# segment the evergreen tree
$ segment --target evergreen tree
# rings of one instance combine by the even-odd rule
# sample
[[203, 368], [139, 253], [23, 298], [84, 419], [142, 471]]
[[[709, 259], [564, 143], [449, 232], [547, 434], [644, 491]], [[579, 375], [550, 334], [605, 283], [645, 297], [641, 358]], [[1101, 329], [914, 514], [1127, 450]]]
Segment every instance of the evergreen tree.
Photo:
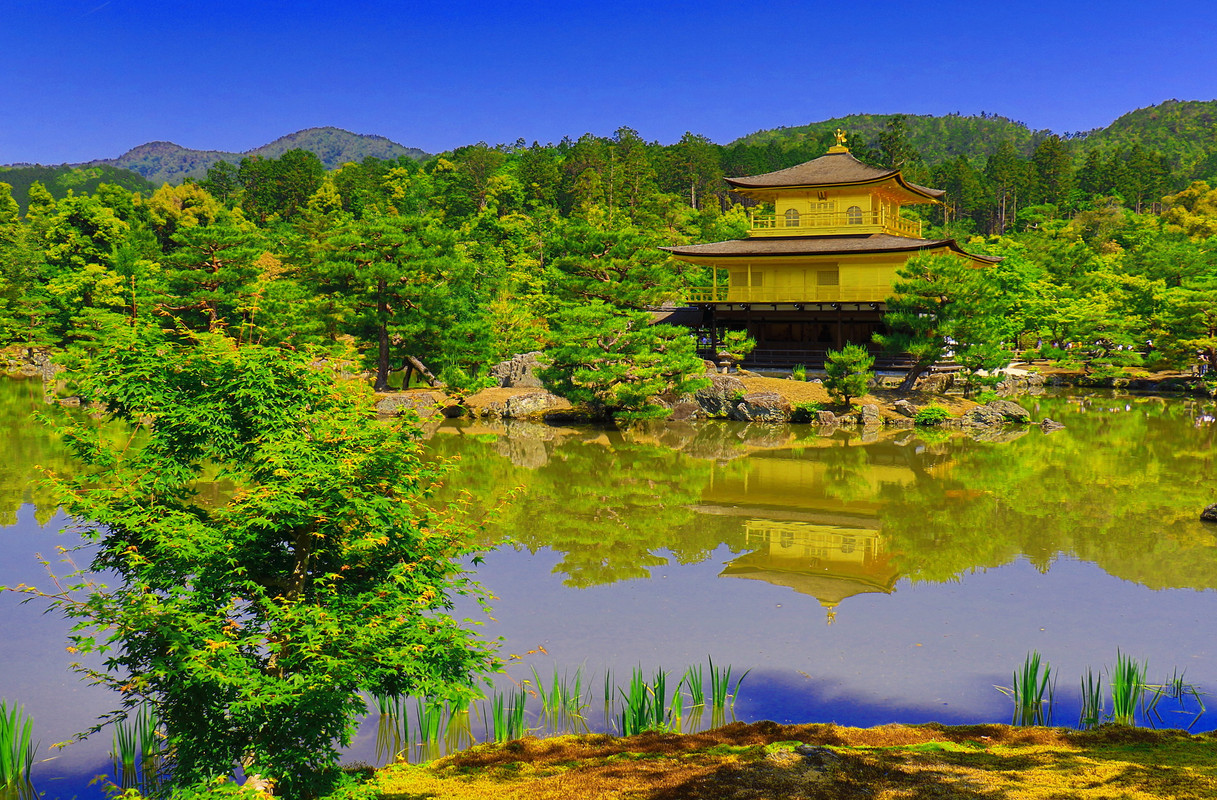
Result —
[[826, 357], [824, 386], [832, 397], [848, 407], [853, 399], [864, 395], [873, 377], [872, 368], [875, 360], [863, 345], [846, 344], [841, 351], [829, 350]]

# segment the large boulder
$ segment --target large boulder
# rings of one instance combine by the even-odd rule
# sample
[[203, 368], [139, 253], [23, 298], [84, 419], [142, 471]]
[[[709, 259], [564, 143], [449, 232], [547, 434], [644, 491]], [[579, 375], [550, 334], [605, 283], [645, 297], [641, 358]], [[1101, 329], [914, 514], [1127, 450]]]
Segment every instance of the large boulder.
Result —
[[378, 414], [392, 416], [397, 416], [412, 411], [422, 418], [426, 418], [442, 413], [443, 408], [450, 404], [447, 397], [442, 392], [420, 391], [409, 391], [380, 396], [374, 405]]
[[1018, 404], [1007, 400], [993, 400], [985, 406], [991, 408], [1001, 413], [1006, 422], [1021, 424], [1028, 424], [1031, 420], [1031, 414], [1029, 411]]
[[541, 417], [550, 412], [568, 410], [572, 408], [571, 403], [566, 399], [545, 391], [539, 391], [509, 397], [505, 403], [504, 416], [514, 419], [525, 419]]
[[915, 417], [918, 409], [909, 401], [905, 399], [895, 401], [893, 405], [895, 411], [903, 416], [911, 419]]
[[747, 392], [743, 382], [733, 376], [718, 374], [707, 375], [710, 384], [694, 393], [694, 399], [708, 415], [716, 417], [729, 417], [736, 404]]
[[840, 419], [832, 411], [822, 410], [816, 411], [814, 423], [821, 426], [836, 426], [840, 424]]
[[983, 406], [971, 409], [962, 416], [960, 422], [964, 427], [981, 428], [990, 428], [999, 427], [1008, 423], [1019, 424], [1028, 424], [1031, 420], [1030, 412], [1017, 404], [1006, 400], [995, 400]]
[[1203, 510], [1200, 516], [1201, 521], [1217, 523], [1217, 504], [1215, 504], [1207, 507]]
[[776, 423], [789, 421], [792, 408], [788, 401], [781, 395], [775, 392], [757, 392], [745, 395], [735, 406], [731, 413], [731, 418], [739, 421]]
[[543, 388], [543, 384], [535, 373], [539, 367], [544, 366], [540, 360], [541, 352], [531, 352], [513, 356], [512, 358], [491, 367], [490, 374], [499, 381], [499, 386], [503, 388]]
[[875, 426], [883, 424], [883, 418], [877, 405], [873, 404], [866, 404], [861, 407], [860, 419], [863, 426]]
[[1008, 373], [1004, 379], [993, 388], [1001, 395], [1020, 394], [1040, 394], [1044, 391], [1045, 381], [1044, 376], [1036, 373]]
[[674, 422], [701, 419], [705, 417], [706, 415], [701, 406], [696, 402], [689, 400], [682, 400], [670, 406], [671, 413], [669, 419]]
[[924, 392], [932, 394], [944, 394], [954, 385], [955, 379], [953, 374], [949, 373], [933, 373], [922, 376], [915, 382], [914, 389], [920, 392]]

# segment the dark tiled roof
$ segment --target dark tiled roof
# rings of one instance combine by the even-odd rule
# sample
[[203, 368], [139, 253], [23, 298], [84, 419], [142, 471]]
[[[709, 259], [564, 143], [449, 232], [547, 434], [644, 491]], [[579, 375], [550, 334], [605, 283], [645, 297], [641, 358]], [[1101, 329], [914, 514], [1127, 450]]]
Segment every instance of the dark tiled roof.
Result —
[[675, 255], [690, 257], [777, 256], [850, 254], [918, 251], [945, 247], [978, 260], [995, 263], [1001, 259], [967, 253], [952, 239], [934, 240], [918, 239], [881, 234], [859, 236], [773, 237], [733, 240], [711, 243], [659, 248]]
[[742, 189], [758, 189], [786, 187], [836, 185], [870, 182], [895, 177], [905, 186], [930, 197], [940, 198], [946, 191], [924, 187], [904, 181], [898, 169], [882, 169], [866, 165], [847, 152], [827, 154], [811, 161], [781, 170], [760, 175], [725, 179], [731, 186]]

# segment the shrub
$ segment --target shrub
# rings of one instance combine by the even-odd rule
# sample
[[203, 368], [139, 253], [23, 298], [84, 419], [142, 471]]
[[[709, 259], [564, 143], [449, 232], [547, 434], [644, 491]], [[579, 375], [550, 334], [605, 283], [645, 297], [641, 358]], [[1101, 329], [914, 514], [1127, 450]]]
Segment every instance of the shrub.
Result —
[[791, 422], [798, 423], [807, 423], [816, 417], [817, 412], [823, 410], [823, 406], [819, 403], [815, 402], [796, 403], [792, 409], [791, 418]]
[[793, 367], [791, 376], [793, 380], [800, 381], [806, 381], [806, 367], [802, 364], [798, 364]]
[[935, 405], [929, 405], [917, 411], [914, 420], [915, 425], [920, 426], [934, 426], [939, 425], [951, 418], [949, 411], [941, 406]]

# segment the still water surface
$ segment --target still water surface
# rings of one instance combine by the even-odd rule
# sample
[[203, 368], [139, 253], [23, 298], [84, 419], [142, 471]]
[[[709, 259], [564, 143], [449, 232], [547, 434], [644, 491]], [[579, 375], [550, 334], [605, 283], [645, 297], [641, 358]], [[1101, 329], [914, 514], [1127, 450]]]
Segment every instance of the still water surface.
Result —
[[[503, 638], [503, 653], [523, 656], [507, 672], [515, 681], [581, 669], [595, 687], [607, 668], [623, 683], [634, 667], [680, 671], [707, 658], [749, 672], [734, 710], [738, 719], [844, 723], [1009, 721], [1010, 702], [995, 690], [1032, 649], [1040, 651], [1058, 673], [1056, 723], [1076, 722], [1078, 680], [1087, 667], [1099, 670], [1113, 663], [1117, 649], [1149, 662], [1151, 679], [1165, 680], [1176, 668], [1204, 691], [1217, 689], [1217, 527], [1198, 522], [1199, 510], [1217, 498], [1217, 406], [1204, 401], [1091, 394], [1028, 399], [1035, 416], [1062, 420], [1068, 428], [1048, 435], [1035, 428], [985, 441], [936, 431], [826, 432], [806, 426], [771, 428], [723, 423], [651, 425], [625, 431], [447, 422], [428, 430], [428, 446], [437, 456], [457, 459], [450, 483], [488, 506], [507, 499], [487, 542], [510, 540], [489, 553], [479, 574], [497, 597], [486, 634]], [[38, 384], [0, 381], [0, 585], [42, 578], [32, 553], [52, 554], [60, 521], [34, 481], [34, 464], [67, 468], [62, 452], [28, 413], [41, 405]], [[111, 706], [107, 693], [81, 685], [67, 669], [66, 623], [0, 595], [0, 697], [26, 704], [45, 746], [69, 737]], [[52, 797], [88, 793], [79, 780], [107, 770], [108, 734], [66, 749], [35, 772], [37, 787]], [[350, 758], [379, 762], [376, 719], [361, 727]], [[1208, 712], [1193, 730], [1217, 729], [1217, 712]], [[1193, 717], [1165, 713], [1167, 725], [1188, 725]]]

